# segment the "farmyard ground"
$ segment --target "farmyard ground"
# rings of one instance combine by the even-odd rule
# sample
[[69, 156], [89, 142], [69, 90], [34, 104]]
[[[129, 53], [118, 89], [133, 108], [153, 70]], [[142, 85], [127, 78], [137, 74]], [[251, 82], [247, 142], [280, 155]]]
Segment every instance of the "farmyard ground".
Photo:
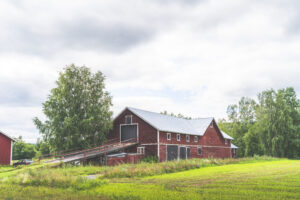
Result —
[[[245, 159], [236, 162], [231, 160], [198, 160], [152, 164], [128, 165], [113, 167], [57, 167], [41, 165], [36, 165], [15, 169], [8, 167], [0, 167], [0, 199], [181, 199], [281, 199], [300, 199], [300, 160], [274, 159]], [[97, 174], [97, 178], [92, 180], [86, 179], [86, 175]], [[188, 169], [194, 165], [198, 169]], [[159, 175], [145, 176], [150, 174], [161, 174]], [[160, 169], [164, 169], [167, 173], [163, 173]]]

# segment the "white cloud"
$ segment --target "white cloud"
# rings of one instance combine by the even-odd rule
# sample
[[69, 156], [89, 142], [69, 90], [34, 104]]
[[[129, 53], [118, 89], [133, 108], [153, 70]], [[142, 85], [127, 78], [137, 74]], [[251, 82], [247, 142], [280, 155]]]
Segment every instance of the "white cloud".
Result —
[[243, 96], [255, 97], [257, 93], [265, 89], [292, 86], [300, 93], [299, 64], [300, 59], [299, 14], [300, 5], [296, 0], [286, 1], [236, 1], [232, 0], [223, 2], [215, 0], [189, 1], [142, 1], [138, 0], [122, 1], [118, 0], [106, 1], [35, 1], [31, 0], [19, 1], [7, 1], [0, 1], [0, 90], [2, 97], [0, 101], [0, 129], [14, 136], [21, 134], [28, 141], [34, 141], [38, 135], [32, 121], [33, 116], [41, 116], [41, 103], [45, 101], [58, 76], [58, 72], [67, 64], [85, 65], [91, 67], [93, 71], [100, 70], [107, 76], [107, 88], [113, 94], [114, 111], [119, 112], [126, 106], [142, 108], [158, 112], [165, 110], [194, 117], [213, 116], [217, 118], [225, 117], [227, 105], [235, 103]]

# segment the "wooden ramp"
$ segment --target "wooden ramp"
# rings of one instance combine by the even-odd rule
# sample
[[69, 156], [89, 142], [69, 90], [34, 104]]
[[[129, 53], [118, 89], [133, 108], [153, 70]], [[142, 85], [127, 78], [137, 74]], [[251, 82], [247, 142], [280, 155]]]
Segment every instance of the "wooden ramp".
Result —
[[53, 156], [52, 158], [54, 159], [46, 161], [44, 162], [46, 163], [57, 163], [61, 162], [68, 163], [78, 161], [85, 161], [88, 159], [95, 157], [104, 155], [105, 156], [110, 153], [113, 152], [124, 149], [137, 144], [135, 137], [134, 139], [128, 139], [130, 140], [119, 142], [121, 141], [109, 141], [103, 145], [99, 146], [89, 149], [64, 153], [58, 156]]

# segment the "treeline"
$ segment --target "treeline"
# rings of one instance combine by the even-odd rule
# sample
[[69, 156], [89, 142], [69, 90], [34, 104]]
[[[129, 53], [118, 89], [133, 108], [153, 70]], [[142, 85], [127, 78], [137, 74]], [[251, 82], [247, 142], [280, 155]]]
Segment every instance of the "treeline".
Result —
[[40, 156], [45, 155], [50, 153], [50, 145], [47, 143], [43, 141], [38, 139], [36, 144], [25, 143], [27, 142], [23, 141], [22, 136], [17, 137], [19, 138], [14, 138], [16, 142], [14, 143], [13, 148], [13, 160], [28, 159], [37, 158]]
[[272, 89], [264, 91], [258, 94], [258, 101], [245, 97], [241, 98], [238, 104], [230, 105], [227, 107], [228, 120], [223, 119], [218, 123], [221, 129], [231, 135], [234, 139], [233, 143], [239, 147], [238, 152], [238, 157], [258, 155], [265, 155], [278, 157], [299, 158], [300, 156], [300, 102], [293, 87], [289, 87], [284, 89], [280, 89], [276, 91]]

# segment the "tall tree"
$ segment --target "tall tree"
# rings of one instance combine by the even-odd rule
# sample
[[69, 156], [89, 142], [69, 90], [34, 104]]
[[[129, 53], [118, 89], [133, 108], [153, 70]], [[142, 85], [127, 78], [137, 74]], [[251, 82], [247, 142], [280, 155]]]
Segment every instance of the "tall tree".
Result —
[[[256, 102], [252, 99], [246, 97], [242, 97], [238, 103], [239, 104], [230, 105], [228, 106], [227, 111], [229, 122], [230, 123], [227, 123], [223, 122], [222, 126], [226, 126], [226, 129], [230, 135], [234, 137], [234, 141], [233, 141], [239, 148], [238, 152], [238, 156], [244, 156], [246, 147], [245, 141], [244, 137], [254, 123], [255, 119], [255, 111], [257, 107], [257, 106]], [[251, 142], [250, 141], [249, 138], [247, 141]]]
[[34, 123], [42, 135], [44, 140], [50, 144], [52, 150], [56, 151], [74, 149], [86, 148], [104, 143], [106, 135], [112, 126], [111, 118], [113, 113], [110, 110], [112, 103], [110, 94], [106, 91], [104, 82], [105, 78], [101, 72], [92, 73], [90, 69], [84, 66], [78, 67], [72, 64], [64, 69], [64, 71], [59, 74], [59, 78], [56, 82], [57, 87], [51, 90], [51, 92], [47, 100], [43, 105], [43, 112], [46, 117], [46, 121], [43, 122], [37, 118], [34, 119]]
[[296, 157], [299, 153], [299, 144], [300, 134], [298, 129], [299, 101], [296, 96], [296, 93], [293, 88], [288, 88], [284, 89], [281, 89], [276, 92], [273, 90], [269, 90], [262, 92], [259, 96], [260, 105], [257, 113], [258, 123], [260, 128], [261, 136], [264, 145], [265, 154], [280, 157]]

